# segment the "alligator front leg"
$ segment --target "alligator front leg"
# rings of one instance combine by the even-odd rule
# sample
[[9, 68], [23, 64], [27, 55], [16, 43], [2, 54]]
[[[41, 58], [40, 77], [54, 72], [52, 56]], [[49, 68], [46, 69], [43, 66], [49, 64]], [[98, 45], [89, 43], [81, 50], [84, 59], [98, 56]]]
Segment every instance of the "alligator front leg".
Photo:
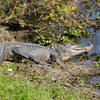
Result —
[[53, 54], [52, 56], [51, 54], [51, 59], [55, 61], [56, 63], [57, 61], [57, 64], [61, 65], [60, 66], [64, 68], [65, 66], [64, 62], [61, 60], [60, 59], [58, 56]]
[[56, 60], [57, 62], [61, 67], [65, 67], [65, 66], [64, 62], [59, 59]]

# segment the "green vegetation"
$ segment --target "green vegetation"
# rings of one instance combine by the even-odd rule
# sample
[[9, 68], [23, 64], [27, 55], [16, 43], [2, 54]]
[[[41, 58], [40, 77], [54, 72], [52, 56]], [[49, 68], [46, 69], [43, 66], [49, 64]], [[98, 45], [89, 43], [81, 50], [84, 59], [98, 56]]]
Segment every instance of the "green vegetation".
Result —
[[96, 83], [95, 86], [99, 88], [100, 87], [100, 83]]
[[68, 0], [47, 0], [38, 0], [38, 3], [37, 0], [31, 0], [29, 1], [25, 0], [28, 2], [20, 1], [21, 0], [15, 2], [14, 0], [2, 0], [0, 3], [0, 5], [3, 5], [0, 8], [0, 18], [3, 20], [0, 20], [0, 23], [8, 23], [11, 27], [12, 25], [14, 30], [14, 28], [23, 29], [28, 29], [28, 33], [27, 39], [24, 36], [24, 41], [26, 41], [28, 38], [28, 41], [44, 44], [43, 45], [51, 44], [53, 42], [61, 42], [59, 43], [70, 41], [74, 41], [78, 39], [80, 38], [78, 37], [86, 36], [89, 34], [83, 24], [85, 22], [75, 14], [77, 11], [77, 7], [72, 4], [72, 1]]
[[100, 60], [99, 62], [100, 58], [100, 54], [94, 54], [96, 53], [92, 54], [92, 56], [91, 57], [94, 63], [93, 65], [97, 67], [99, 67], [100, 65]]
[[56, 86], [48, 87], [46, 87], [40, 84], [39, 85], [37, 84], [33, 84], [28, 81], [18, 78], [15, 79], [14, 77], [10, 77], [5, 75], [4, 76], [0, 76], [0, 100], [62, 100], [60, 99], [67, 100], [88, 100], [87, 97], [87, 95], [86, 94], [82, 94], [81, 92], [81, 94], [77, 93], [78, 92], [73, 89], [70, 89], [64, 90], [57, 84]]
[[100, 61], [97, 61], [93, 64], [97, 67], [100, 67]]
[[52, 100], [48, 98], [50, 98], [50, 95], [49, 97], [48, 93], [44, 88], [43, 86], [30, 83], [30, 82], [20, 78], [16, 78], [16, 80], [14, 77], [10, 77], [5, 75], [4, 76], [0, 76], [0, 100], [33, 100], [37, 99], [42, 100]]
[[[40, 43], [44, 45], [47, 45], [52, 43], [52, 42], [56, 43], [59, 42], [61, 43], [69, 41], [75, 41], [79, 39], [84, 36], [88, 36], [89, 34], [88, 30], [87, 32], [87, 27], [91, 26], [95, 27], [99, 27], [99, 15], [97, 15], [98, 17], [94, 20], [91, 21], [89, 17], [91, 17], [92, 16], [86, 16], [88, 17], [84, 19], [80, 17], [80, 15], [76, 13], [82, 13], [86, 12], [89, 15], [90, 11], [94, 12], [96, 11], [92, 11], [90, 8], [93, 4], [94, 3], [90, 0], [85, 1], [85, 0], [79, 2], [79, 5], [83, 4], [85, 8], [81, 9], [77, 6], [76, 6], [75, 2], [72, 2], [75, 0], [37, 0], [16, 0], [18, 1], [10, 0], [1, 0], [0, 3], [0, 23], [7, 24], [14, 30], [18, 29], [16, 30], [26, 29], [28, 34], [24, 36], [21, 32], [20, 34], [21, 38], [21, 40], [32, 42]], [[99, 1], [96, 1], [96, 7], [100, 6], [99, 5]], [[14, 35], [17, 37], [17, 34]], [[19, 37], [16, 39], [19, 40]]]
[[98, 61], [100, 57], [100, 54], [94, 54], [96, 53], [92, 54], [92, 58], [94, 61]]

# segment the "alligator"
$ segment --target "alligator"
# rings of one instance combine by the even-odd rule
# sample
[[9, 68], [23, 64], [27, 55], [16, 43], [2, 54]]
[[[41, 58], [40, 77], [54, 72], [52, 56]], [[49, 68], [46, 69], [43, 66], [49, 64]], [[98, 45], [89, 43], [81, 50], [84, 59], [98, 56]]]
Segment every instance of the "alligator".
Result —
[[78, 45], [72, 43], [58, 44], [53, 44], [49, 46], [43, 46], [36, 44], [28, 43], [17, 42], [13, 43], [0, 43], [0, 62], [4, 61], [4, 59], [11, 56], [15, 56], [17, 55], [22, 57], [25, 58], [29, 59], [33, 61], [38, 64], [43, 65], [50, 65], [45, 61], [48, 61], [50, 59], [53, 61], [57, 62], [59, 65], [64, 66], [64, 62], [63, 61], [68, 59], [72, 57], [81, 53], [86, 52], [92, 49], [94, 47], [92, 46], [94, 45], [90, 44], [86, 46]]

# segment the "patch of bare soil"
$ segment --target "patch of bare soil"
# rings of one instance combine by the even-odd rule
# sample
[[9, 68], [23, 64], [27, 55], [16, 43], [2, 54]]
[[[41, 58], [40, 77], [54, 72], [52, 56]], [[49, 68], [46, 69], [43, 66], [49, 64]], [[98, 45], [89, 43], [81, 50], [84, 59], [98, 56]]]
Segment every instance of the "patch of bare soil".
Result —
[[27, 38], [29, 34], [28, 32], [27, 34], [27, 30], [16, 30], [10, 29], [10, 28], [9, 24], [8, 26], [2, 25], [0, 25], [0, 42], [7, 42], [11, 41], [9, 42], [16, 41], [22, 41], [23, 40], [24, 42], [24, 38]]

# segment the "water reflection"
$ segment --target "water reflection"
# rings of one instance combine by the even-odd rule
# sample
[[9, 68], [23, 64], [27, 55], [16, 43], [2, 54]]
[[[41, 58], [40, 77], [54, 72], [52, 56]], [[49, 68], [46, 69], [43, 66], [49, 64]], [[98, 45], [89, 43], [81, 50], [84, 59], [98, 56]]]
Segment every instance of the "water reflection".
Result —
[[[90, 27], [88, 26], [87, 30], [91, 33], [90, 37], [86, 40], [82, 40], [82, 43], [85, 44], [89, 42], [93, 44], [94, 46], [94, 48], [90, 51], [88, 52], [88, 56], [90, 59], [83, 65], [88, 67], [92, 67], [97, 64], [98, 64], [99, 61], [100, 63], [100, 29], [95, 29], [94, 27]], [[100, 19], [100, 8], [97, 2], [100, 0], [96, 1], [98, 0], [88, 0], [89, 2], [87, 3], [90, 3], [90, 7], [86, 2], [88, 1], [83, 1], [85, 0], [81, 1], [85, 3], [80, 3], [79, 8], [78, 16], [79, 14], [81, 18], [91, 20], [89, 21], [93, 21], [97, 19]], [[97, 75], [93, 76], [88, 80], [90, 84], [97, 85], [95, 84], [100, 84], [100, 75]], [[90, 57], [94, 54], [99, 55], [99, 59], [96, 61]], [[93, 94], [100, 95], [100, 89], [98, 89], [92, 92], [95, 93]], [[98, 66], [100, 69], [100, 64]]]

